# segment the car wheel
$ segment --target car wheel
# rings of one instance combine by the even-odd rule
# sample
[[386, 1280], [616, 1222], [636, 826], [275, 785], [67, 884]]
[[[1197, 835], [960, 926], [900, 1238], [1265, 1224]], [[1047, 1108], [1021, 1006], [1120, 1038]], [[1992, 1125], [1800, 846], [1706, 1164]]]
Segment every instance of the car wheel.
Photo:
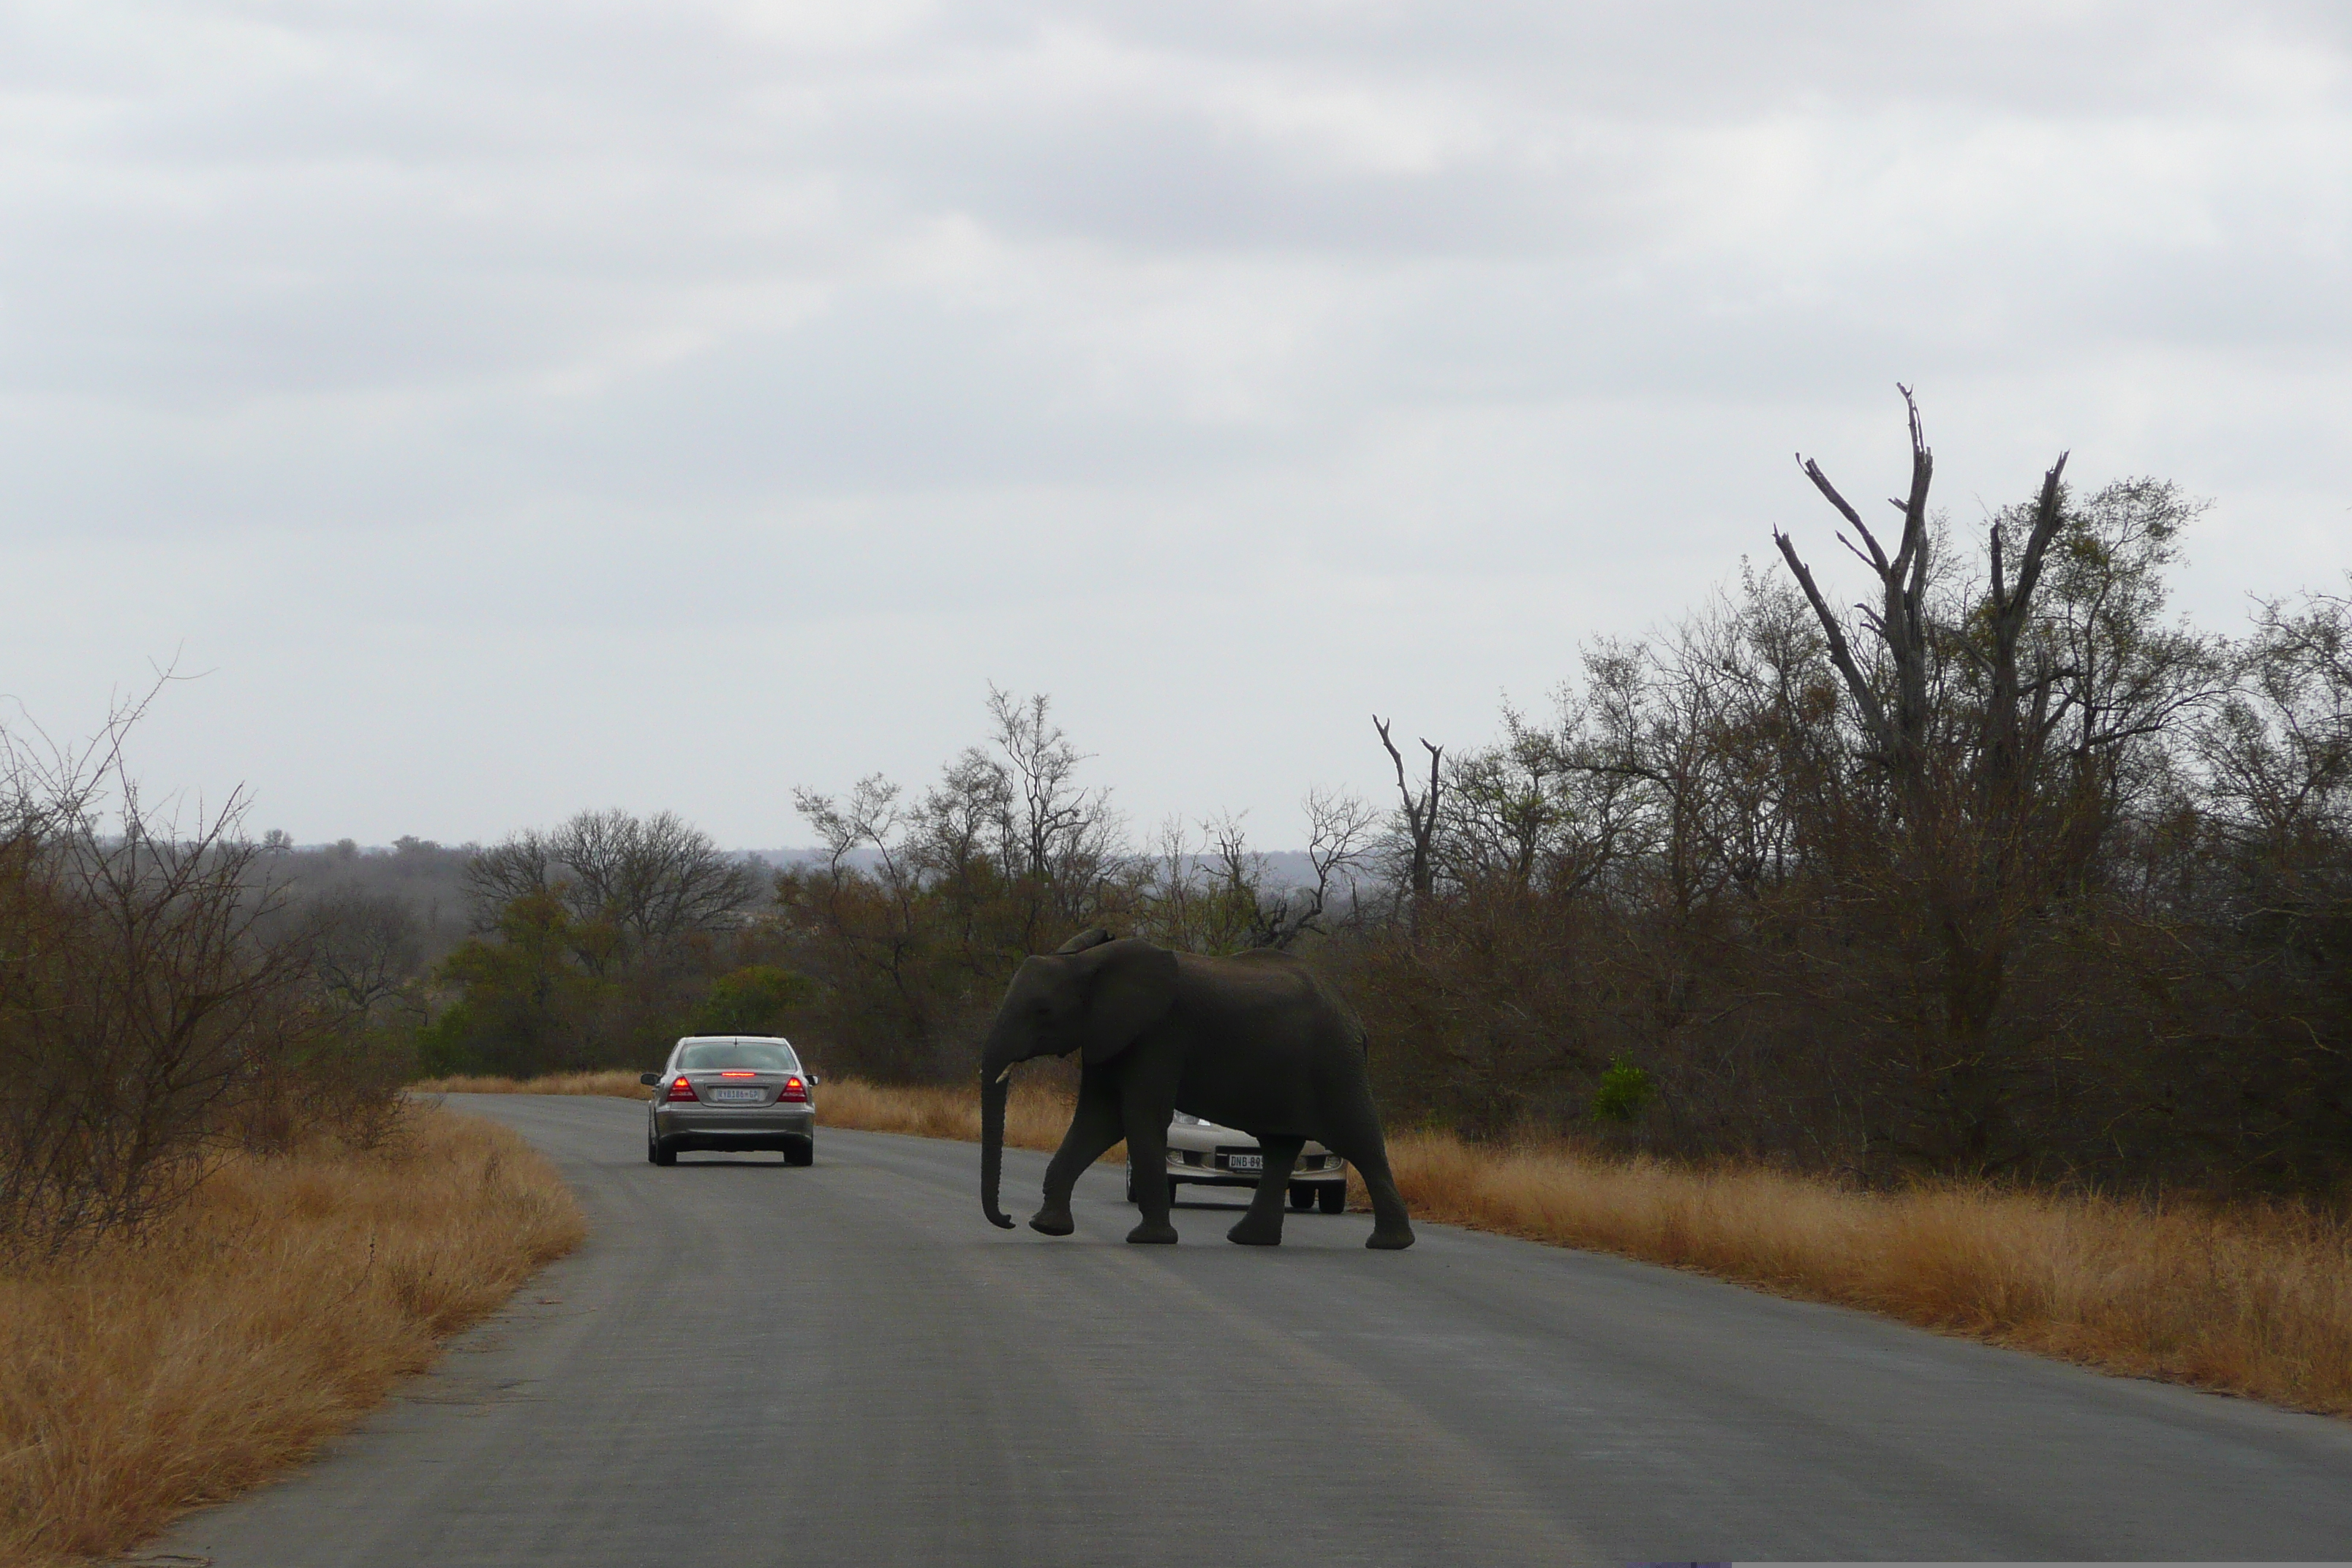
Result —
[[785, 1163], [792, 1166], [805, 1167], [813, 1165], [814, 1149], [814, 1137], [788, 1143], [783, 1150]]
[[1294, 1183], [1289, 1185], [1287, 1194], [1290, 1207], [1295, 1210], [1304, 1211], [1311, 1208], [1316, 1201], [1316, 1193], [1313, 1184]]
[[1321, 1212], [1327, 1215], [1339, 1215], [1345, 1212], [1347, 1202], [1347, 1189], [1344, 1183], [1330, 1183], [1323, 1185], [1318, 1195], [1318, 1203]]
[[649, 1141], [648, 1157], [653, 1164], [665, 1167], [675, 1166], [677, 1158], [676, 1149], [665, 1141], [658, 1139]]

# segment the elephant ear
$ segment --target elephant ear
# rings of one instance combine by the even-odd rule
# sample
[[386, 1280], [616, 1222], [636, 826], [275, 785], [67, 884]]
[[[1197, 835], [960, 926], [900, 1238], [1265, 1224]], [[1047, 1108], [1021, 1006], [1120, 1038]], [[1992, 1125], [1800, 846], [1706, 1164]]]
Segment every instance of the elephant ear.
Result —
[[1087, 1063], [1099, 1063], [1115, 1057], [1167, 1014], [1172, 1003], [1178, 971], [1176, 954], [1138, 938], [1102, 942], [1074, 956], [1072, 961], [1080, 970], [1087, 994], [1083, 1058]]

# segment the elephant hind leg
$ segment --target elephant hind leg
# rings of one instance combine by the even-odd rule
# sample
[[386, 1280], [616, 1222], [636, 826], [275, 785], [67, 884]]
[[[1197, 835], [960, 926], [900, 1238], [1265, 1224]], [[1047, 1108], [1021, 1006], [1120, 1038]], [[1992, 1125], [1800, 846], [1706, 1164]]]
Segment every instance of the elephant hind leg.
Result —
[[1277, 1137], [1260, 1140], [1265, 1167], [1246, 1214], [1228, 1231], [1228, 1239], [1241, 1245], [1276, 1246], [1280, 1244], [1284, 1215], [1284, 1204], [1292, 1173], [1304, 1141], [1297, 1137]]
[[1399, 1250], [1411, 1247], [1415, 1239], [1404, 1203], [1392, 1177], [1377, 1121], [1368, 1116], [1368, 1126], [1325, 1137], [1325, 1144], [1349, 1163], [1364, 1179], [1376, 1220], [1366, 1246], [1372, 1249]]

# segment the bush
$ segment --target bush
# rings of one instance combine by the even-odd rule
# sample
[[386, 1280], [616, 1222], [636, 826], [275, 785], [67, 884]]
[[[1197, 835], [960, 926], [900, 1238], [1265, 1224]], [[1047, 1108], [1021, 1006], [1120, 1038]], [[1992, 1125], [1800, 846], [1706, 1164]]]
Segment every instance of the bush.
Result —
[[281, 1149], [299, 1122], [321, 1123], [362, 1143], [381, 1138], [398, 1111], [399, 1048], [341, 1021], [312, 975], [310, 933], [282, 922], [259, 848], [239, 835], [241, 798], [187, 831], [146, 811], [121, 760], [121, 742], [138, 709], [120, 712], [84, 751], [38, 757], [0, 734], [0, 1249], [51, 1251], [98, 1232], [134, 1230], [188, 1194], [223, 1145]]
[[1651, 1078], [1642, 1068], [1621, 1059], [1614, 1059], [1601, 1074], [1591, 1103], [1591, 1114], [1595, 1121], [1630, 1123], [1638, 1120], [1654, 1093]]

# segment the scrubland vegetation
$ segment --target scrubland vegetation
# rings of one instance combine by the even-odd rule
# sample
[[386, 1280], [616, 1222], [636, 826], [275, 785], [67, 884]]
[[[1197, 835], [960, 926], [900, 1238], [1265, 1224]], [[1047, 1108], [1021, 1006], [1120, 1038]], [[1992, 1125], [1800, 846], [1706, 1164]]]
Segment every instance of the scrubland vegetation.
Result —
[[402, 1095], [414, 1043], [341, 964], [350, 931], [288, 900], [269, 875], [272, 851], [240, 836], [238, 803], [188, 822], [149, 810], [121, 760], [135, 708], [82, 749], [33, 751], [7, 736], [0, 767], [0, 1561], [59, 1561], [125, 1548], [189, 1505], [226, 1496], [305, 1452], [382, 1396], [394, 1375], [424, 1367], [438, 1338], [496, 1307], [531, 1271], [577, 1241], [582, 1221], [553, 1171], [509, 1133], [417, 1108]]
[[561, 1179], [520, 1137], [476, 1119], [422, 1110], [404, 1115], [397, 1133], [363, 1152], [328, 1139], [268, 1152], [221, 1153], [164, 1224], [93, 1237], [67, 1253], [16, 1261], [0, 1273], [0, 1562], [43, 1563], [116, 1552], [153, 1533], [186, 1507], [226, 1498], [299, 1458], [382, 1399], [396, 1377], [425, 1368], [441, 1339], [493, 1310], [533, 1271], [577, 1244], [583, 1221]]

